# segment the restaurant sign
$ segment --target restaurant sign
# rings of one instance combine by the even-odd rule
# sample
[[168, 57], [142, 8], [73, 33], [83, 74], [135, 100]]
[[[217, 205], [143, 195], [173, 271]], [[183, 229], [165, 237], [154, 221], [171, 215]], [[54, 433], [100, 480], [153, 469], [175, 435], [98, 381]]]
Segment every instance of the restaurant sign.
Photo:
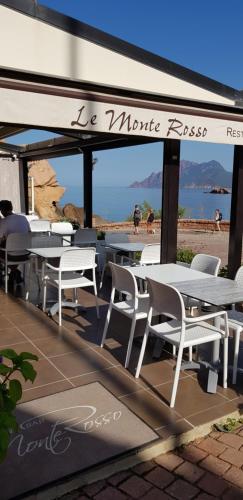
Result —
[[195, 110], [186, 112], [178, 111], [165, 111], [157, 105], [155, 110], [152, 103], [139, 102], [138, 106], [119, 103], [118, 99], [114, 102], [107, 102], [106, 97], [97, 96], [84, 99], [72, 97], [4, 88], [0, 88], [1, 105], [0, 110], [0, 122], [34, 126], [73, 129], [90, 133], [98, 132], [141, 136], [161, 139], [163, 138], [243, 145], [243, 116], [242, 121], [236, 116], [231, 115], [229, 120], [219, 113], [214, 116], [200, 116], [200, 110], [197, 115]]

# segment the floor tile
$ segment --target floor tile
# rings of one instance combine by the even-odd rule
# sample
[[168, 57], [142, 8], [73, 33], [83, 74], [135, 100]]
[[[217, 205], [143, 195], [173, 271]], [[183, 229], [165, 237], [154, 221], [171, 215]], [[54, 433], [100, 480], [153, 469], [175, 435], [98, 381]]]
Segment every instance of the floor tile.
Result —
[[20, 342], [22, 342], [26, 340], [24, 336], [16, 327], [11, 327], [0, 331], [0, 349], [4, 348], [4, 346], [14, 344]]
[[58, 393], [73, 388], [73, 387], [70, 382], [69, 383], [66, 379], [61, 381], [55, 382], [43, 385], [44, 386], [35, 387], [25, 390], [23, 390], [23, 394], [21, 399], [21, 403], [24, 402], [41, 398], [49, 395]]
[[142, 390], [127, 396], [121, 398], [121, 401], [133, 411], [149, 425], [153, 428], [158, 428], [166, 426], [170, 424], [170, 423], [179, 419], [179, 415], [174, 411], [170, 409], [167, 405], [160, 401], [147, 391]]
[[84, 385], [91, 382], [98, 381], [114, 395], [118, 397], [130, 394], [135, 392], [141, 390], [141, 386], [137, 380], [126, 375], [122, 369], [114, 367], [112, 368], [90, 374], [77, 377], [70, 379], [77, 386]]
[[70, 335], [68, 338], [63, 339], [62, 337], [52, 338], [49, 337], [40, 339], [34, 339], [35, 345], [48, 357], [56, 356], [76, 351], [85, 348], [85, 344], [80, 339]]
[[[206, 392], [205, 388], [201, 388], [198, 382], [194, 378], [188, 377], [179, 381], [175, 405], [175, 409], [178, 413], [184, 417], [200, 412], [211, 407], [215, 407], [220, 404], [224, 401], [222, 397], [218, 394], [210, 394]], [[153, 390], [156, 395], [161, 397], [163, 401], [169, 404], [171, 397], [172, 388], [172, 384], [173, 383], [169, 382], [160, 386], [156, 386]]]
[[83, 349], [78, 352], [52, 358], [53, 363], [64, 373], [67, 378], [92, 372], [102, 370], [112, 365], [106, 360], [91, 349]]

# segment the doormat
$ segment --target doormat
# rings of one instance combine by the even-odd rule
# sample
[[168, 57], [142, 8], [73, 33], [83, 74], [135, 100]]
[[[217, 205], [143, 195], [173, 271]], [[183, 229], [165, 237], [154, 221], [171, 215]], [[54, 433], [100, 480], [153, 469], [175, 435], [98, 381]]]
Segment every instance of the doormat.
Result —
[[61, 478], [101, 463], [133, 449], [155, 440], [159, 437], [123, 404], [99, 383], [95, 382], [81, 387], [18, 405], [17, 410], [17, 420], [19, 424], [19, 433], [14, 435], [11, 441], [6, 461], [0, 466], [0, 499], [10, 499]]

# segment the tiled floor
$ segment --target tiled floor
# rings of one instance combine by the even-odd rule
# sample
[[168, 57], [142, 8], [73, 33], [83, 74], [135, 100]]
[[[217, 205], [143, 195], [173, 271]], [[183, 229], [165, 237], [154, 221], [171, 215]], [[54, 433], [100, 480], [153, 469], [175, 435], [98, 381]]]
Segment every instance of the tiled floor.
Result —
[[[229, 379], [229, 387], [226, 391], [220, 386], [216, 394], [207, 394], [206, 389], [206, 379], [204, 374], [186, 371], [181, 373], [175, 408], [171, 410], [169, 405], [175, 362], [168, 352], [163, 351], [161, 358], [157, 361], [152, 358], [152, 344], [148, 348], [139, 380], [133, 377], [141, 344], [135, 340], [129, 370], [125, 370], [123, 366], [125, 357], [128, 323], [118, 314], [113, 314], [106, 345], [102, 350], [99, 346], [107, 309], [108, 291], [105, 297], [101, 294], [100, 303], [101, 319], [97, 320], [93, 295], [85, 291], [81, 291], [80, 300], [88, 310], [79, 314], [67, 309], [63, 310], [63, 327], [57, 327], [57, 318], [51, 319], [32, 303], [28, 303], [17, 297], [0, 291], [0, 348], [10, 347], [18, 351], [29, 351], [39, 355], [39, 360], [36, 366], [38, 375], [33, 385], [29, 382], [24, 385], [22, 402], [59, 392], [95, 381], [99, 381], [111, 392], [163, 437], [192, 429], [193, 427], [223, 416], [242, 407], [242, 375], [238, 376], [237, 386], [232, 387]], [[143, 333], [144, 322], [137, 324], [136, 334]]]

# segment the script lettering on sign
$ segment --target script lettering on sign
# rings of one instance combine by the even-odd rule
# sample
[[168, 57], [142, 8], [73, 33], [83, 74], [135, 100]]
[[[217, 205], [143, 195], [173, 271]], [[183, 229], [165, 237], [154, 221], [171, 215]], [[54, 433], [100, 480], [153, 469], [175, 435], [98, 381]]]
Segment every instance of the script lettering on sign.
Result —
[[[62, 455], [69, 449], [72, 443], [72, 433], [81, 434], [87, 434], [119, 420], [122, 414], [122, 410], [112, 411], [97, 415], [97, 407], [85, 405], [81, 406], [70, 407], [52, 411], [47, 413], [30, 418], [20, 424], [20, 428], [21, 432], [16, 435], [10, 442], [9, 447], [16, 447], [16, 452], [19, 457], [23, 457], [41, 448], [53, 455]], [[41, 427], [42, 424], [47, 430], [45, 434]], [[39, 429], [41, 437], [34, 437], [38, 432]]]
[[187, 136], [192, 138], [194, 137], [198, 138], [207, 136], [207, 129], [206, 127], [194, 126], [189, 126], [176, 118], [171, 118], [173, 119], [168, 119], [168, 124], [169, 122], [167, 133], [167, 137], [176, 135], [180, 137], [184, 137]]

